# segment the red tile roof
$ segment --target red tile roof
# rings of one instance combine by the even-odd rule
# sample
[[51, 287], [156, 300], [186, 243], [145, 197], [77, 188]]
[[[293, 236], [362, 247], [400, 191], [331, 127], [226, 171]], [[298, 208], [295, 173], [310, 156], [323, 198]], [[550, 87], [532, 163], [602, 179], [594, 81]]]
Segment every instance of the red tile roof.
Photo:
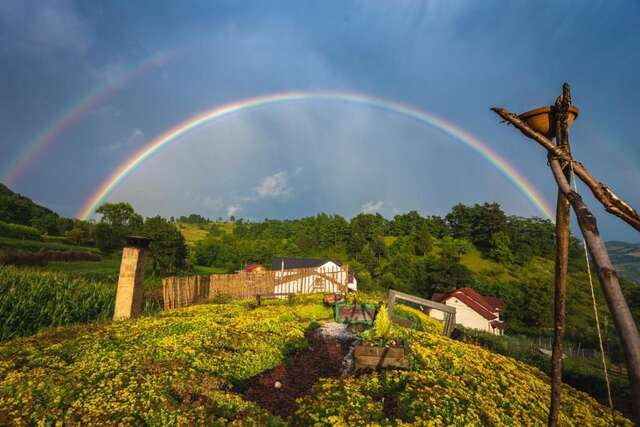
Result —
[[252, 272], [256, 270], [263, 269], [265, 267], [260, 264], [249, 264], [245, 267], [244, 271], [247, 272]]
[[496, 313], [504, 307], [504, 302], [502, 299], [493, 297], [486, 297], [480, 294], [472, 288], [466, 287], [464, 288], [457, 289], [447, 294], [435, 293], [432, 296], [432, 300], [443, 303], [450, 298], [455, 297], [471, 308], [486, 319], [491, 320], [497, 319]]

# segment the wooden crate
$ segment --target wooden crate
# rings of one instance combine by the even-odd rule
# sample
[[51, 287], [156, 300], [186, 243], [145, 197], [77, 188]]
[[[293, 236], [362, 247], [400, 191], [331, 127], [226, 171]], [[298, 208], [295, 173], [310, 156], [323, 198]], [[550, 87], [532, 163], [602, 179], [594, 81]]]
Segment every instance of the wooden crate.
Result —
[[399, 347], [388, 347], [372, 346], [366, 343], [357, 345], [354, 350], [355, 366], [356, 370], [369, 368], [371, 369], [392, 368], [401, 368], [408, 369], [410, 366], [408, 356], [408, 347], [404, 344]]

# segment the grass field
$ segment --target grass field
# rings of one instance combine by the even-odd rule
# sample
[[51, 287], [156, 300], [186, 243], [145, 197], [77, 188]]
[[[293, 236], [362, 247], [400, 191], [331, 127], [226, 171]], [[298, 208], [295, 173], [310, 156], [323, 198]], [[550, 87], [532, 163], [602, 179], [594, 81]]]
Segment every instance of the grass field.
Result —
[[[204, 225], [185, 223], [178, 223], [178, 227], [180, 231], [184, 237], [188, 245], [191, 246], [195, 245], [197, 242], [202, 240], [207, 237], [210, 229], [210, 225]], [[221, 229], [225, 233], [229, 234], [233, 233], [234, 223], [215, 223], [215, 225]]]

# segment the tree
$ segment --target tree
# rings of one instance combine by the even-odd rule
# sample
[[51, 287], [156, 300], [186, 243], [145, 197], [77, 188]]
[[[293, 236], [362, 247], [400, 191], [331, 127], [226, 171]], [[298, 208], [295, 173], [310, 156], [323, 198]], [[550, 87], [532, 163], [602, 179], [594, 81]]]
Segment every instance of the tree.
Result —
[[415, 235], [423, 224], [425, 223], [425, 219], [417, 211], [413, 210], [405, 214], [397, 215], [396, 214], [390, 224], [390, 235], [400, 236]]
[[448, 257], [440, 258], [427, 257], [417, 260], [415, 267], [415, 282], [418, 293], [425, 297], [430, 298], [434, 292], [448, 292], [454, 289], [469, 286], [473, 281], [472, 275], [470, 271], [456, 260]]
[[365, 244], [362, 250], [359, 254], [356, 259], [363, 264], [368, 271], [374, 276], [376, 271], [379, 264], [378, 260], [376, 257], [374, 252], [369, 245], [370, 244]]
[[127, 233], [123, 232], [122, 228], [113, 227], [106, 223], [100, 223], [96, 224], [95, 231], [96, 246], [104, 253], [110, 253], [117, 249], [122, 248], [125, 243], [125, 240]]
[[184, 238], [176, 226], [159, 216], [145, 220], [142, 232], [146, 237], [152, 239], [149, 249], [149, 253], [152, 263], [152, 269], [155, 274], [173, 274], [186, 268], [187, 247]]
[[381, 258], [385, 256], [387, 252], [387, 248], [383, 238], [379, 236], [375, 236], [377, 237], [374, 237], [370, 244], [371, 249], [373, 250], [374, 254], [378, 259], [379, 262]]
[[543, 278], [532, 278], [526, 280], [522, 285], [524, 297], [524, 301], [519, 312], [519, 318], [526, 326], [535, 327], [540, 327], [551, 323], [551, 311], [553, 306], [552, 297], [552, 285], [550, 281]]
[[95, 212], [102, 215], [100, 222], [105, 223], [111, 226], [120, 227], [125, 227], [131, 230], [140, 230], [143, 222], [142, 216], [136, 213], [133, 207], [129, 203], [122, 202], [118, 203], [106, 203], [100, 206]]
[[508, 236], [505, 232], [498, 232], [492, 236], [491, 241], [491, 247], [489, 253], [489, 257], [499, 262], [504, 263], [512, 263], [514, 259], [513, 255], [510, 248], [510, 240]]
[[395, 279], [395, 284], [394, 288], [406, 292], [413, 292], [415, 288], [415, 279], [416, 281], [415, 266], [411, 255], [405, 254], [399, 254], [392, 258], [386, 269], [386, 274], [391, 273]]
[[127, 235], [139, 234], [142, 228], [143, 222], [142, 216], [136, 213], [132, 206], [127, 203], [107, 203], [100, 206], [95, 212], [102, 215], [100, 222], [96, 227], [95, 234], [96, 244], [101, 251], [108, 253], [123, 247], [126, 241]]
[[352, 219], [350, 226], [351, 226], [349, 246], [349, 252], [353, 255], [361, 252], [364, 246], [372, 242], [377, 237], [383, 237], [386, 226], [385, 224], [386, 220], [380, 215], [365, 214], [361, 213]]
[[431, 251], [433, 244], [433, 240], [427, 224], [425, 222], [420, 228], [414, 238], [414, 243], [415, 251], [416, 255], [423, 256], [427, 254]]
[[469, 250], [470, 245], [467, 241], [460, 239], [455, 239], [450, 237], [446, 237], [441, 240], [439, 245], [440, 249], [440, 258], [448, 260], [452, 262], [458, 262], [462, 256]]

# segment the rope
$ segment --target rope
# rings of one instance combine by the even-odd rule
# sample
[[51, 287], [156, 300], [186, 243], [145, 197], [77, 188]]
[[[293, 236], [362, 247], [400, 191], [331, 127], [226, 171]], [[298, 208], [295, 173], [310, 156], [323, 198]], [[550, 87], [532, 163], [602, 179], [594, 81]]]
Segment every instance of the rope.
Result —
[[[599, 319], [595, 294], [594, 289], [587, 244], [583, 236], [583, 245], [591, 294], [594, 314], [595, 318], [599, 344], [604, 376], [606, 384], [609, 407], [610, 407], [613, 417], [614, 409], [612, 399], [611, 388], [607, 368], [602, 336]], [[573, 161], [569, 162], [571, 171], [571, 175], [575, 192], [578, 193], [577, 186], [577, 180], [576, 180], [573, 168]]]

